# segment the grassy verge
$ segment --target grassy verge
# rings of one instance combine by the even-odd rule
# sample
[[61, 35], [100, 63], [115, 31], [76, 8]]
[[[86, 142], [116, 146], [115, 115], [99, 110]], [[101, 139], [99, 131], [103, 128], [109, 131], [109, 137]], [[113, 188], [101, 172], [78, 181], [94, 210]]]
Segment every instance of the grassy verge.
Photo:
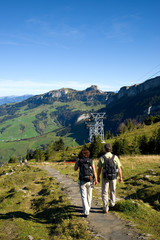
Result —
[[11, 165], [8, 164], [0, 168], [0, 239], [6, 240], [17, 239], [15, 240], [32, 239], [38, 240], [42, 239], [49, 240], [70, 239], [68, 240], [77, 239], [94, 239], [94, 238], [87, 228], [87, 223], [81, 218], [77, 217], [73, 208], [66, 196], [61, 191], [57, 182], [51, 177], [46, 176], [45, 172], [35, 167], [25, 166], [21, 166], [13, 164]]
[[[125, 219], [132, 222], [140, 232], [148, 236], [148, 240], [149, 239], [159, 240], [160, 238], [160, 182], [160, 169], [159, 164], [160, 160], [160, 156], [125, 156], [120, 159], [122, 164], [123, 174], [123, 182], [121, 183], [117, 182], [117, 198], [122, 200], [117, 201], [116, 206], [113, 212], [119, 215]], [[73, 171], [74, 163], [59, 163], [53, 165], [62, 173], [71, 176], [76, 182], [78, 178], [78, 173]], [[99, 205], [102, 205], [101, 194], [101, 184], [98, 184], [94, 189], [93, 196]], [[98, 160], [95, 160], [95, 165], [97, 165]]]

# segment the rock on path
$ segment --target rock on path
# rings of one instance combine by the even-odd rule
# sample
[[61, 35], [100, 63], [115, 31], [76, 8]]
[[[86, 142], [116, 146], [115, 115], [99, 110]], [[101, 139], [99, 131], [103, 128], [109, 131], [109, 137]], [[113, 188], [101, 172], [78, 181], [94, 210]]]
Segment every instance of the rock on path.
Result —
[[[98, 236], [103, 239], [108, 240], [127, 240], [144, 239], [139, 235], [130, 227], [127, 226], [127, 223], [112, 213], [110, 211], [107, 215], [102, 213], [102, 209], [98, 207], [97, 206], [93, 198], [90, 214], [87, 219], [89, 226], [90, 230], [96, 233], [96, 236]], [[61, 173], [57, 170], [49, 166], [43, 166], [42, 168], [48, 172], [48, 175], [53, 177], [60, 183], [71, 202], [75, 207], [78, 211], [78, 209], [82, 211], [82, 204], [78, 184], [72, 179], [65, 175], [59, 174]]]

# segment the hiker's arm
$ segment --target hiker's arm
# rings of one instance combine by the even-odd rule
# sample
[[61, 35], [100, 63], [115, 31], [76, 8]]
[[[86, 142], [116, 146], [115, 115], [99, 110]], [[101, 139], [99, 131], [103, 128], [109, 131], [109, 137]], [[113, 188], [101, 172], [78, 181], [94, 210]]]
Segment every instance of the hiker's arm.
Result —
[[74, 170], [77, 171], [78, 169], [78, 165], [79, 164], [75, 163]]
[[97, 185], [97, 176], [95, 168], [95, 167], [94, 163], [92, 167], [93, 171], [95, 177], [94, 184]]
[[122, 171], [121, 166], [119, 169], [118, 167], [119, 178], [119, 182], [122, 182]]
[[102, 168], [98, 167], [97, 176], [98, 182], [100, 182], [100, 179], [101, 169]]

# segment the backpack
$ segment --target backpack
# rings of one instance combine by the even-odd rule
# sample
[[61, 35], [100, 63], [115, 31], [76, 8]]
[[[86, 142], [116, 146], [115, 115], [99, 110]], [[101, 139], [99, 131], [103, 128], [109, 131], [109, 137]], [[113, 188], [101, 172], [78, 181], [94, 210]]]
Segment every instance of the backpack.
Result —
[[103, 156], [104, 160], [103, 174], [103, 178], [109, 180], [113, 180], [117, 178], [118, 173], [118, 169], [116, 167], [116, 163], [115, 165], [114, 159], [115, 155], [112, 156], [112, 158], [107, 158], [105, 155]]
[[88, 182], [93, 180], [93, 176], [92, 163], [92, 159], [87, 158], [83, 158], [79, 160], [79, 164], [80, 170], [79, 179], [85, 182]]

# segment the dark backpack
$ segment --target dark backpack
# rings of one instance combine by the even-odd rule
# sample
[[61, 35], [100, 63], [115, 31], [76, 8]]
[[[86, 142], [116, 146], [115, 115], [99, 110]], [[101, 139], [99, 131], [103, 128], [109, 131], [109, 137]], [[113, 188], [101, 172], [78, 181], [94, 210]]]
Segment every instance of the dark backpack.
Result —
[[87, 158], [83, 158], [79, 160], [80, 173], [79, 178], [81, 180], [85, 182], [88, 182], [93, 180], [93, 176], [92, 163], [92, 159]]
[[109, 180], [113, 180], [117, 178], [118, 173], [118, 169], [116, 167], [116, 163], [115, 165], [114, 158], [115, 157], [113, 154], [112, 158], [107, 158], [105, 155], [103, 156], [104, 160], [103, 174], [103, 178]]

